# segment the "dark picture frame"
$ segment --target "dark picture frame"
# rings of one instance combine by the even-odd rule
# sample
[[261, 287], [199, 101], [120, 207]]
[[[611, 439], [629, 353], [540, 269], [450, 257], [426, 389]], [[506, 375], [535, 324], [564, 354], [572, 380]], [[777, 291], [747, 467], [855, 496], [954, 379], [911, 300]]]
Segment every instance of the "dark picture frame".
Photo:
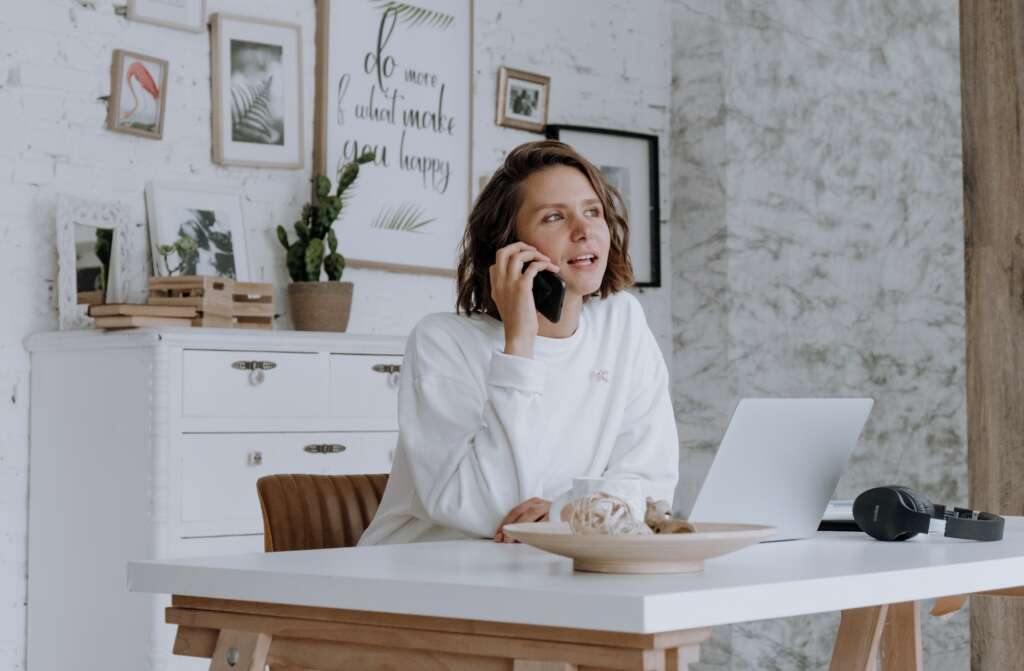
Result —
[[[630, 231], [629, 251], [636, 275], [635, 287], [652, 288], [661, 287], [660, 236], [659, 137], [655, 135], [618, 130], [550, 123], [546, 128], [546, 137], [566, 142], [598, 167], [609, 181], [621, 191], [627, 208]], [[639, 177], [647, 180], [647, 184], [634, 184], [637, 179], [634, 174], [642, 171], [642, 167], [646, 167], [646, 174]], [[646, 206], [637, 202], [647, 200]], [[646, 208], [646, 213], [639, 211]]]

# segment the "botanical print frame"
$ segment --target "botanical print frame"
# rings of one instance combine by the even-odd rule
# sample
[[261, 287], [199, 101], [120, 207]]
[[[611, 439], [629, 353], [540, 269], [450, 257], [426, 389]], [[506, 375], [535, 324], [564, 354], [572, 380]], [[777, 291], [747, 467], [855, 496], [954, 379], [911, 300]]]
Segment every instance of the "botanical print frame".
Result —
[[112, 230], [109, 269], [105, 283], [105, 302], [114, 303], [126, 300], [130, 292], [129, 282], [132, 275], [129, 264], [135, 257], [132, 232], [129, 224], [126, 210], [122, 204], [114, 202], [98, 202], [60, 193], [57, 198], [56, 217], [56, 239], [58, 255], [58, 303], [59, 325], [61, 330], [92, 327], [94, 321], [87, 314], [88, 305], [80, 305], [78, 301], [79, 290], [76, 245], [76, 231], [78, 227], [93, 229], [108, 229]]
[[367, 149], [375, 150], [375, 162], [364, 164], [338, 222], [341, 249], [350, 267], [453, 276], [471, 202], [472, 158], [472, 0], [420, 0], [402, 4], [389, 0], [317, 0], [317, 86], [315, 116], [314, 174], [328, 176], [334, 185], [339, 167]]
[[212, 14], [211, 21], [213, 160], [220, 165], [300, 169], [304, 166], [302, 38], [300, 25], [224, 14]]
[[[251, 280], [240, 190], [196, 184], [151, 182], [146, 186], [146, 207], [154, 272], [154, 276], [169, 276], [167, 265], [171, 265], [175, 275], [203, 275], [232, 278], [241, 281]], [[164, 245], [173, 245], [182, 235], [196, 241], [197, 251], [194, 258], [182, 258], [175, 252], [168, 256], [166, 265], [158, 249]]]
[[599, 168], [608, 181], [621, 192], [627, 212], [630, 229], [629, 253], [633, 264], [636, 287], [661, 287], [660, 250], [660, 222], [659, 149], [658, 136], [624, 131], [565, 125], [548, 125], [546, 134], [548, 138], [557, 139], [570, 145]]
[[127, 16], [129, 20], [145, 22], [167, 27], [197, 32], [205, 31], [206, 0], [127, 0]]
[[162, 139], [167, 96], [168, 64], [166, 60], [118, 49], [113, 52], [111, 71], [111, 91], [108, 104], [107, 126], [109, 130], [155, 139]]
[[547, 124], [550, 87], [550, 77], [501, 66], [499, 70], [496, 118], [496, 123], [502, 126], [543, 133]]

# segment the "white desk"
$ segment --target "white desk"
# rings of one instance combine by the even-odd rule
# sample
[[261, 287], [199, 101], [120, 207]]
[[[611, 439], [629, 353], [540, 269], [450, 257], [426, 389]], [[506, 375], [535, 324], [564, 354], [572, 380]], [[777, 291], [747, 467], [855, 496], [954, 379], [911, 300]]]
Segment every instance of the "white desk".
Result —
[[[395, 646], [453, 656], [464, 650], [507, 663], [493, 668], [526, 668], [542, 659], [590, 668], [684, 669], [710, 626], [828, 611], [845, 611], [832, 668], [871, 669], [889, 615], [890, 625], [908, 628], [893, 634], [894, 641], [918, 630], [916, 601], [935, 597], [986, 592], [1024, 587], [1024, 518], [1007, 518], [1004, 541], [984, 543], [921, 536], [904, 543], [881, 543], [859, 533], [826, 532], [811, 540], [762, 544], [707, 562], [703, 573], [656, 576], [631, 576], [573, 573], [570, 561], [526, 546], [468, 541], [129, 563], [128, 580], [130, 590], [178, 595], [167, 620], [180, 626], [176, 653], [213, 657], [212, 668], [222, 668], [215, 652], [220, 635], [223, 652], [239, 641], [276, 663], [300, 666], [301, 644], [294, 643], [305, 623], [319, 632], [321, 642], [333, 641], [347, 650], [356, 645], [365, 660], [374, 639], [370, 630], [417, 631], [421, 637], [409, 643], [381, 643], [385, 652]], [[462, 648], [444, 636], [483, 636], [488, 646]], [[919, 636], [903, 652], [919, 659]], [[586, 646], [603, 654], [587, 655]], [[450, 660], [445, 668], [463, 668]], [[323, 660], [341, 658], [324, 653]], [[476, 660], [468, 668], [482, 668]]]

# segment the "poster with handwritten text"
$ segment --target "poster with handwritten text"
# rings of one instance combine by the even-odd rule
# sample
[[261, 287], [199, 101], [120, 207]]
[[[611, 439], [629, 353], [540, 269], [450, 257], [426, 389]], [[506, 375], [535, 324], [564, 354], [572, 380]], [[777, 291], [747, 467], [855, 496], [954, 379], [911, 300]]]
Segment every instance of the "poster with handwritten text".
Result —
[[318, 73], [317, 173], [328, 175], [334, 185], [338, 168], [370, 148], [375, 154], [374, 162], [363, 165], [335, 226], [341, 251], [353, 267], [381, 267], [428, 272], [452, 272], [468, 214], [470, 194], [470, 92], [471, 63], [470, 0], [419, 0], [411, 4], [384, 0], [318, 0], [319, 41], [319, 54], [327, 56]]

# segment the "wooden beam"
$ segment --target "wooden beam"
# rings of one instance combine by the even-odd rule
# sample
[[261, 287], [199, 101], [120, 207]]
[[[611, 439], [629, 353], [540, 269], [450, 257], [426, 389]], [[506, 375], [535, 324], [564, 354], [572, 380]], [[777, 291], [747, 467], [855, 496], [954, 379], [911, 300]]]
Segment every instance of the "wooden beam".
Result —
[[[378, 626], [295, 619], [282, 617], [203, 611], [171, 607], [166, 612], [166, 622], [192, 628], [258, 632], [271, 636], [279, 643], [289, 640], [322, 641], [356, 644], [370, 649], [379, 648], [415, 650], [456, 655], [505, 658], [514, 660], [535, 661], [560, 660], [578, 665], [627, 671], [646, 671], [664, 668], [664, 650], [635, 649], [574, 643], [422, 630], [402, 629]], [[286, 662], [290, 665], [303, 665]]]
[[940, 597], [936, 599], [930, 612], [931, 616], [943, 616], [960, 610], [966, 603], [970, 595], [968, 594], [955, 595]]
[[874, 671], [888, 605], [842, 610], [841, 621], [832, 655], [829, 671]]
[[578, 643], [627, 648], [650, 649], [685, 647], [697, 644], [710, 638], [710, 628], [671, 631], [652, 634], [638, 634], [534, 625], [515, 624], [425, 616], [419, 616], [317, 607], [300, 606], [174, 595], [171, 606], [188, 609], [279, 617], [391, 627], [403, 629], [416, 629]]
[[[1024, 433], [1024, 264], [1024, 112], [1024, 0], [960, 0], [960, 32], [965, 236], [967, 435], [970, 502], [973, 508], [1011, 515], [1024, 515], [1024, 447], [1020, 441]], [[972, 671], [1014, 669], [1024, 657], [1024, 603], [1009, 599], [973, 599], [971, 613]]]
[[920, 610], [918, 602], [893, 603], [889, 605], [883, 632], [881, 646], [881, 671], [923, 671], [922, 646], [920, 627]]
[[214, 653], [211, 659], [210, 671], [264, 671], [267, 663], [267, 656], [271, 643], [271, 636], [264, 633], [237, 630], [223, 629], [219, 634]]

